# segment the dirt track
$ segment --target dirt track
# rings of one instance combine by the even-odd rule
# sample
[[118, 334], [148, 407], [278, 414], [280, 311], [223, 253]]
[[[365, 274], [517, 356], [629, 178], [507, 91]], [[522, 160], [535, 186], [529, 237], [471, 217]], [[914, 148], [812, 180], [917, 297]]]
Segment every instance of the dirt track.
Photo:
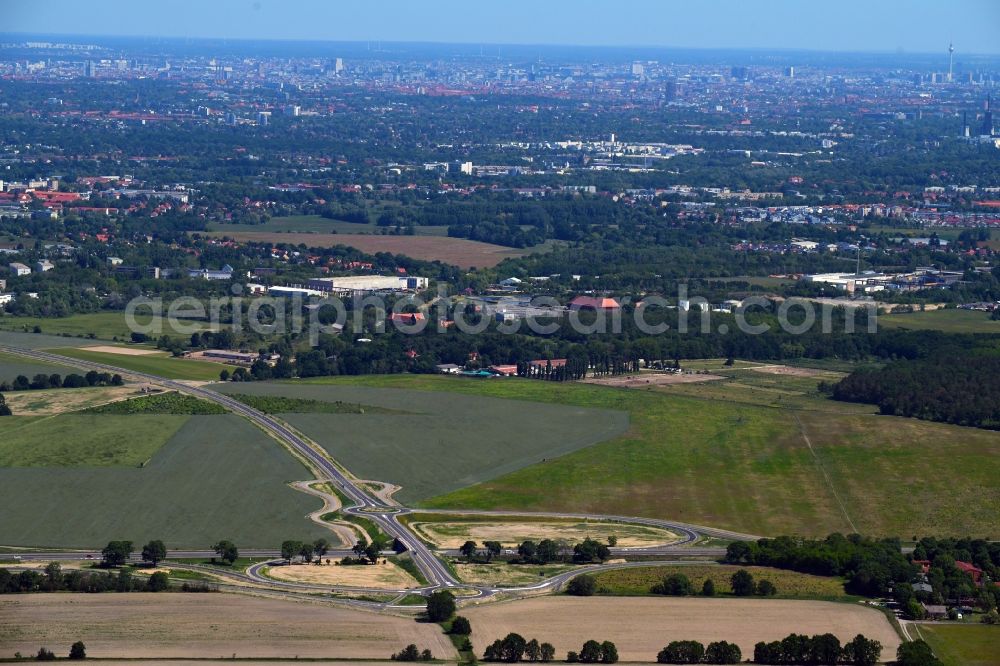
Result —
[[660, 372], [642, 372], [629, 375], [624, 375], [585, 379], [580, 383], [585, 383], [628, 388], [639, 388], [670, 385], [713, 381], [725, 378], [719, 375], [704, 373], [685, 373], [679, 374]]
[[793, 632], [806, 634], [835, 633], [843, 642], [860, 633], [883, 643], [883, 659], [892, 659], [900, 640], [884, 616], [878, 610], [843, 603], [765, 599], [646, 598], [598, 597], [582, 598], [542, 597], [468, 609], [462, 612], [474, 626], [473, 643], [478, 654], [490, 643], [511, 631], [555, 645], [557, 659], [563, 659], [569, 650], [578, 650], [587, 639], [610, 640], [616, 643], [622, 661], [654, 662], [658, 651], [671, 641], [691, 639], [703, 642], [726, 640], [740, 645], [744, 658], [752, 657], [754, 644], [759, 641], [779, 640]]
[[16, 651], [33, 655], [42, 645], [63, 656], [73, 642], [83, 639], [89, 657], [226, 658], [236, 657], [383, 659], [410, 643], [432, 650], [435, 657], [453, 659], [454, 650], [437, 625], [417, 623], [409, 619], [340, 608], [227, 594], [140, 593], [118, 594], [37, 594], [0, 597], [0, 656], [9, 657]]

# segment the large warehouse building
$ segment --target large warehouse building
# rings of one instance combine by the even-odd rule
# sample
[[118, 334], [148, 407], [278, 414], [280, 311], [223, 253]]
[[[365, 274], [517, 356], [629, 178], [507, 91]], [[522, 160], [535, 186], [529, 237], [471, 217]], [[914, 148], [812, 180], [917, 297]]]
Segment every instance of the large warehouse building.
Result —
[[349, 276], [345, 277], [319, 278], [310, 279], [309, 288], [329, 293], [369, 292], [380, 291], [414, 291], [426, 289], [428, 285], [428, 278], [424, 277], [402, 276]]

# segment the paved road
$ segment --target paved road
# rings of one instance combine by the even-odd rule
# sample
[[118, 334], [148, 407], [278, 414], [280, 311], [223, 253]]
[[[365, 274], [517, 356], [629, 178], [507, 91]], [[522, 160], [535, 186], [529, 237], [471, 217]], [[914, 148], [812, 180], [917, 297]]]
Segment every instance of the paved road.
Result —
[[[318, 480], [330, 482], [355, 505], [342, 509], [346, 513], [363, 516], [377, 524], [380, 529], [403, 544], [429, 583], [417, 592], [424, 593], [439, 589], [456, 588], [475, 589], [481, 597], [502, 592], [527, 591], [558, 587], [583, 570], [576, 570], [530, 586], [515, 588], [496, 588], [468, 585], [457, 580], [441, 560], [399, 520], [400, 516], [414, 511], [404, 507], [390, 506], [361, 487], [323, 451], [281, 421], [224, 394], [186, 383], [106, 364], [75, 359], [42, 351], [0, 345], [0, 351], [42, 361], [132, 377], [213, 402], [249, 420], [285, 444], [315, 472]], [[651, 548], [615, 549], [615, 554], [692, 556], [703, 554], [718, 555], [723, 549], [683, 547], [696, 541], [701, 535], [729, 539], [752, 539], [757, 537], [729, 531], [649, 518], [593, 514], [468, 511], [433, 511], [433, 513], [517, 516], [536, 516], [635, 523], [657, 527], [676, 533], [680, 538], [672, 544]], [[244, 581], [276, 587], [287, 591], [316, 590], [321, 586], [279, 582], [261, 575], [259, 570], [268, 563], [251, 566], [246, 574], [226, 574]], [[22, 560], [83, 559], [98, 557], [96, 553], [84, 551], [59, 552], [20, 552]], [[171, 551], [172, 558], [193, 558], [210, 557], [213, 553], [205, 551]], [[277, 557], [277, 551], [251, 550], [240, 554], [249, 557]], [[382, 593], [386, 590], [349, 588], [342, 591]], [[622, 566], [649, 566], [652, 561]], [[272, 567], [279, 561], [269, 560]]]

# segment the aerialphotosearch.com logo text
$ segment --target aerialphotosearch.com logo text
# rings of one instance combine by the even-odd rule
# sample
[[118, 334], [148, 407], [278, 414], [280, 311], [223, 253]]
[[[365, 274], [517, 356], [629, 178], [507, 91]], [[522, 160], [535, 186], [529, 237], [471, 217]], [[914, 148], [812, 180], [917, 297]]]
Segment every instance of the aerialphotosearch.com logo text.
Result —
[[[569, 309], [552, 296], [539, 296], [529, 299], [512, 296], [455, 299], [447, 294], [447, 286], [441, 284], [431, 300], [419, 295], [355, 294], [345, 300], [337, 296], [320, 297], [295, 293], [289, 296], [242, 296], [242, 287], [234, 284], [233, 295], [205, 300], [183, 295], [166, 303], [160, 298], [135, 297], [126, 305], [125, 317], [129, 331], [155, 338], [165, 334], [186, 335], [228, 329], [236, 335], [247, 330], [262, 336], [287, 333], [307, 335], [311, 346], [317, 346], [321, 334], [341, 334], [350, 322], [354, 335], [383, 334], [391, 327], [402, 334], [418, 335], [430, 330], [443, 333], [453, 328], [468, 334], [479, 334], [491, 329], [502, 334], [531, 333], [542, 336], [557, 333], [564, 318], [574, 332], [584, 335], [622, 333], [624, 316], [631, 317], [638, 332], [652, 336], [664, 334], [673, 329], [656, 310], [677, 309], [676, 326], [677, 333], [730, 334], [733, 324], [739, 332], [749, 335], [763, 335], [777, 326], [790, 335], [801, 335], [817, 329], [829, 335], [839, 323], [845, 333], [855, 332], [855, 318], [851, 312], [835, 318], [835, 304], [792, 298], [780, 301], [775, 309], [773, 300], [758, 296], [749, 297], [727, 312], [726, 321], [713, 326], [714, 315], [719, 314], [704, 297], [690, 297], [682, 284], [674, 301], [655, 295], [646, 296], [633, 307], [631, 297], [620, 298], [617, 307], [596, 309]], [[867, 332], [877, 332], [877, 306], [865, 302], [851, 305], [867, 309]], [[771, 318], [751, 317], [754, 312], [774, 312]], [[467, 313], [469, 303], [478, 306]]]

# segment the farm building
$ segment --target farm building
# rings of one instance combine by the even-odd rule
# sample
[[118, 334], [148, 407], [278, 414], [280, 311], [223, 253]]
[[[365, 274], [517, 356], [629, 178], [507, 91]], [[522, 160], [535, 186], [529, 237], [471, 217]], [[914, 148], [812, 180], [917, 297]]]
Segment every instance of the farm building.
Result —
[[620, 309], [620, 305], [614, 298], [581, 296], [576, 296], [569, 304], [570, 310], [577, 311], [586, 309], [607, 311]]

